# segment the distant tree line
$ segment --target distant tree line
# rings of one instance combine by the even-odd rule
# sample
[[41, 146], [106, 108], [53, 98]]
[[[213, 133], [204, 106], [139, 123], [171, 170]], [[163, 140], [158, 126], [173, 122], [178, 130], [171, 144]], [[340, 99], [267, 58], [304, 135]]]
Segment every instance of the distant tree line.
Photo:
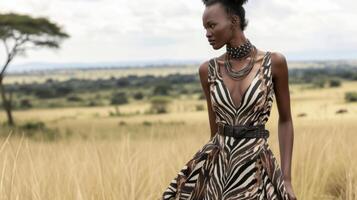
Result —
[[323, 68], [310, 68], [298, 69], [300, 68], [289, 69], [289, 82], [292, 83], [312, 83], [317, 82], [323, 80], [327, 80], [333, 78], [338, 78], [348, 80], [357, 80], [357, 67], [356, 67], [340, 65], [335, 67], [329, 66], [327, 66]]
[[119, 78], [101, 79], [93, 80], [77, 79], [73, 78], [65, 81], [57, 81], [52, 79], [48, 79], [43, 83], [12, 84], [7, 86], [9, 91], [16, 92], [28, 95], [32, 95], [36, 96], [40, 98], [55, 98], [75, 92], [86, 92], [90, 91], [93, 92], [105, 90], [109, 89], [128, 88], [138, 88], [145, 89], [154, 87], [158, 87], [156, 93], [167, 93], [167, 89], [171, 86], [177, 84], [182, 84], [197, 83], [199, 78], [195, 75], [172, 74], [167, 76], [162, 76], [156, 77], [151, 75], [141, 76], [130, 75], [130, 76]]
[[[17, 108], [24, 109], [33, 107], [33, 102], [34, 98], [41, 100], [61, 98], [65, 98], [69, 105], [88, 106], [109, 105], [116, 105], [125, 104], [130, 102], [129, 98], [136, 100], [147, 99], [156, 96], [169, 96], [173, 97], [184, 94], [199, 94], [198, 99], [202, 100], [205, 98], [202, 91], [198, 74], [181, 74], [177, 73], [164, 76], [157, 76], [149, 75], [143, 76], [129, 75], [127, 77], [91, 80], [85, 79], [71, 79], [64, 81], [60, 81], [49, 79], [42, 83], [36, 83], [18, 84], [18, 83], [6, 85], [9, 92], [22, 96], [16, 99], [13, 105]], [[289, 69], [289, 79], [290, 83], [310, 83], [312, 87], [320, 88], [327, 87], [340, 87], [342, 79], [353, 80], [357, 80], [357, 68], [347, 68], [342, 67], [341, 69], [325, 68]], [[48, 107], [56, 107], [67, 106], [66, 103], [54, 103]], [[346, 96], [346, 100], [354, 102], [355, 96], [350, 94]], [[97, 94], [92, 98], [86, 98], [81, 94]], [[100, 95], [101, 91], [110, 91], [110, 95]]]

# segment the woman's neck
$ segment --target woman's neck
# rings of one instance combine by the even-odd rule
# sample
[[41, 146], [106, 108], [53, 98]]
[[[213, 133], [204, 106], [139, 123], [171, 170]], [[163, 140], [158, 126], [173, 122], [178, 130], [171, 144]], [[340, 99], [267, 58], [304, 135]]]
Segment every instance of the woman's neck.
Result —
[[242, 33], [244, 32], [238, 32], [240, 33], [236, 33], [232, 39], [226, 44], [228, 44], [232, 47], [238, 47], [245, 43], [246, 43], [247, 40], [244, 34]]

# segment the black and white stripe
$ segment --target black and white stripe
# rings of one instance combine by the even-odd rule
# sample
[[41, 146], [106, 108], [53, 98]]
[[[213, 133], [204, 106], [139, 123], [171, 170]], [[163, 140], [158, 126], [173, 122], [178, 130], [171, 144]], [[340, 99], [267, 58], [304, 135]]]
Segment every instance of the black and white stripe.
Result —
[[[236, 139], [232, 137], [216, 134], [213, 138], [200, 149], [185, 165], [171, 182], [163, 194], [160, 200], [242, 200], [247, 199], [276, 200], [289, 200], [284, 184], [282, 172], [278, 163], [265, 138]], [[268, 51], [256, 75], [244, 94], [240, 106], [236, 107], [233, 102], [228, 90], [224, 85], [223, 79], [218, 75], [216, 58], [209, 61], [209, 71], [210, 95], [212, 107], [216, 114], [216, 123], [226, 123], [231, 125], [246, 124], [256, 125], [266, 123], [269, 117], [274, 95], [271, 68], [271, 59], [270, 54]]]

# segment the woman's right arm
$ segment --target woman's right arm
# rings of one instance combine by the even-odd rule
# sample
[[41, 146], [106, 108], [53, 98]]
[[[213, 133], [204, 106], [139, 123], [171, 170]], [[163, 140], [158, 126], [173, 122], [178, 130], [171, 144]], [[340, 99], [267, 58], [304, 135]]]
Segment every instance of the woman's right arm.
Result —
[[207, 104], [209, 121], [211, 134], [210, 139], [212, 139], [216, 133], [217, 131], [217, 126], [215, 120], [216, 122], [216, 116], [212, 108], [211, 100], [210, 95], [210, 91], [208, 79], [208, 61], [207, 61], [203, 63], [202, 63], [199, 68], [199, 73], [201, 85], [206, 99]]

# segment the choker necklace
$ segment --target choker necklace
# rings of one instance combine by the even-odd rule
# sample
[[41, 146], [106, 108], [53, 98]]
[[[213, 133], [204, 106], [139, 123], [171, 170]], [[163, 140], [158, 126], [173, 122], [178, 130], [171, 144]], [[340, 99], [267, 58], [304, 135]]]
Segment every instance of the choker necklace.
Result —
[[227, 74], [232, 78], [236, 80], [240, 80], [244, 78], [250, 72], [253, 67], [255, 62], [255, 58], [256, 56], [257, 50], [255, 46], [251, 46], [253, 47], [253, 54], [251, 58], [251, 59], [248, 64], [241, 69], [237, 71], [234, 71], [232, 66], [228, 59], [229, 54], [226, 54], [224, 64]]
[[249, 55], [251, 51], [253, 46], [249, 40], [248, 38], [246, 42], [246, 43], [243, 44], [237, 47], [233, 47], [228, 44], [226, 46], [226, 50], [228, 55], [232, 58], [236, 59], [241, 60]]

